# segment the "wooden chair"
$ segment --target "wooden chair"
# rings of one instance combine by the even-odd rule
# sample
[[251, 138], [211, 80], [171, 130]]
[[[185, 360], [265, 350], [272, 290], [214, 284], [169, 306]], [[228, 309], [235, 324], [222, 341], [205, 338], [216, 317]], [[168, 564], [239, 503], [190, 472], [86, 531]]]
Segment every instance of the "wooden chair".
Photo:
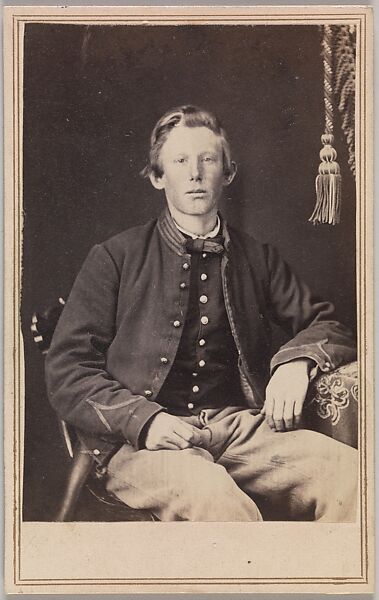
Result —
[[[92, 454], [87, 450], [79, 432], [62, 420], [59, 420], [59, 427], [66, 450], [71, 463], [65, 491], [58, 511], [53, 521], [64, 522], [75, 520], [75, 513], [79, 499], [85, 487], [101, 506], [102, 512], [112, 516], [112, 520], [135, 521], [153, 521], [157, 520], [150, 512], [131, 508], [106, 491], [102, 481], [106, 470], [97, 464]], [[59, 297], [59, 302], [42, 313], [35, 312], [32, 317], [31, 329], [34, 341], [43, 355], [47, 355], [56, 325], [59, 319], [65, 303], [63, 299]]]

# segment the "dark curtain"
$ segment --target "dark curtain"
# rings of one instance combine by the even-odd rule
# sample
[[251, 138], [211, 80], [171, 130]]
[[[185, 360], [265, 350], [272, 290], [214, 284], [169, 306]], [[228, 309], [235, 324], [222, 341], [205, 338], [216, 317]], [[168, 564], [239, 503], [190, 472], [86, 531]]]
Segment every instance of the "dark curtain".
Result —
[[320, 136], [323, 130], [322, 64], [320, 56], [321, 34], [317, 26], [104, 26], [27, 24], [25, 30], [24, 107], [24, 229], [22, 309], [26, 376], [25, 425], [24, 519], [31, 520], [50, 520], [61, 493], [65, 474], [64, 450], [58, 432], [56, 418], [47, 401], [44, 385], [43, 361], [30, 336], [30, 321], [33, 310], [40, 310], [68, 295], [75, 276], [91, 246], [126, 228], [159, 215], [165, 200], [138, 172], [144, 167], [151, 129], [164, 111], [178, 104], [194, 103], [216, 112], [229, 133], [239, 172], [222, 205], [227, 220], [263, 241], [274, 243], [297, 271], [320, 294], [336, 303], [339, 318], [353, 327], [356, 319], [355, 292], [355, 184], [347, 165], [346, 145], [337, 120], [336, 143], [343, 179], [342, 225], [313, 227], [308, 221], [315, 201], [314, 182], [319, 162]]

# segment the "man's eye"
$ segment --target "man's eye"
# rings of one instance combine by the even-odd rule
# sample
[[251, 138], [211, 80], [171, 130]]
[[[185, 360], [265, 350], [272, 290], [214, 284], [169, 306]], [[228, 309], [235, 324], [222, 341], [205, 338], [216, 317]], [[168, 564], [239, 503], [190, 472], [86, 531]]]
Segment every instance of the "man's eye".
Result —
[[180, 163], [181, 164], [185, 162], [185, 159], [183, 158], [179, 158], [175, 159], [176, 164], [177, 163]]
[[215, 159], [212, 157], [204, 157], [203, 160], [205, 162], [214, 162]]

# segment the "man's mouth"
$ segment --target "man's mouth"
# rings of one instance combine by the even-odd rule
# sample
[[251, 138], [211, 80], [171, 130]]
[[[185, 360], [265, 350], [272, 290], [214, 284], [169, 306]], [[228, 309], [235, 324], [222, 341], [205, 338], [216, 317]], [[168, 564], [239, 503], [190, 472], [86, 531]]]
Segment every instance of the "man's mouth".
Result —
[[196, 190], [191, 190], [185, 193], [194, 195], [205, 194], [206, 192], [206, 190], [202, 189], [194, 189]]

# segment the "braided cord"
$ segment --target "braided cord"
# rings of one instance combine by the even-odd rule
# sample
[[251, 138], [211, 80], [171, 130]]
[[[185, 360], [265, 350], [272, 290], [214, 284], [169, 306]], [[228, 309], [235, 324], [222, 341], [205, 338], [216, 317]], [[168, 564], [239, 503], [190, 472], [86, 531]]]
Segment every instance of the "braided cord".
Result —
[[355, 27], [344, 25], [338, 28], [335, 46], [336, 68], [335, 94], [336, 100], [341, 117], [341, 126], [346, 138], [348, 150], [348, 161], [351, 171], [355, 176], [355, 63], [356, 43], [355, 39], [356, 31]]
[[325, 117], [325, 133], [333, 134], [333, 130], [333, 75], [333, 57], [332, 52], [333, 34], [331, 26], [325, 24], [324, 29], [324, 33], [322, 45], [322, 50], [324, 73], [324, 95]]

